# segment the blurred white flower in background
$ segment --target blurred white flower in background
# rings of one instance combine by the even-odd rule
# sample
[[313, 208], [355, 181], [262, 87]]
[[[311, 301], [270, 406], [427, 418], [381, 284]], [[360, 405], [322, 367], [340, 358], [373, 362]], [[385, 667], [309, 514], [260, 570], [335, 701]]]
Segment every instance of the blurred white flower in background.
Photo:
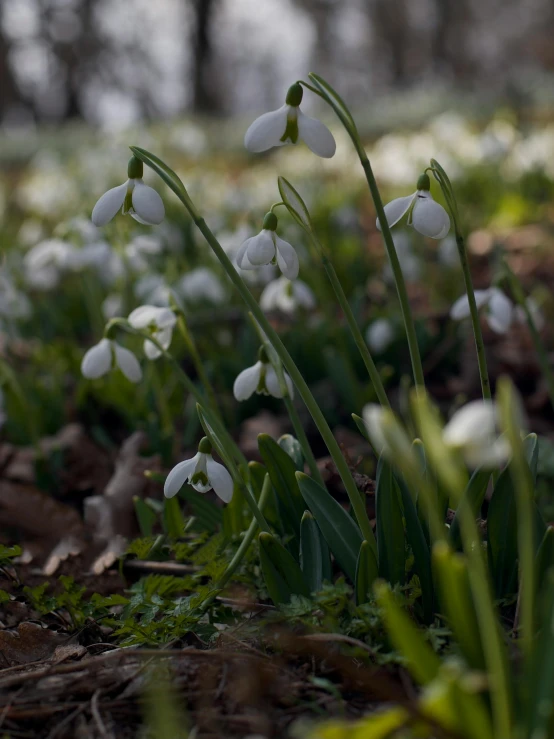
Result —
[[[537, 331], [542, 331], [545, 325], [545, 317], [538, 303], [533, 297], [529, 296], [525, 301], [533, 322]], [[514, 318], [521, 324], [527, 324], [527, 318], [524, 310], [522, 306], [516, 305], [514, 309]]]
[[498, 411], [495, 403], [487, 400], [476, 400], [467, 404], [453, 414], [443, 430], [443, 440], [449, 446], [461, 452], [467, 465], [471, 468], [486, 467], [497, 467], [503, 465], [508, 459], [511, 452], [506, 438], [500, 435], [498, 429]]
[[368, 327], [366, 331], [366, 341], [371, 351], [378, 354], [384, 352], [390, 345], [394, 341], [395, 335], [394, 327], [391, 321], [385, 318], [377, 318]]
[[116, 293], [112, 293], [107, 296], [102, 303], [102, 313], [105, 319], [108, 320], [116, 316], [120, 316], [123, 310], [123, 299], [121, 295]]
[[[152, 305], [142, 305], [132, 311], [128, 318], [130, 325], [134, 328], [141, 330], [147, 330], [158, 343], [166, 350], [169, 348], [172, 339], [173, 329], [176, 323], [177, 319], [174, 312], [170, 308], [160, 307]], [[158, 358], [162, 355], [162, 351], [151, 341], [145, 340], [143, 346], [147, 358], [154, 360]]]
[[281, 276], [266, 285], [260, 297], [260, 307], [265, 311], [279, 310], [285, 313], [293, 314], [299, 307], [309, 310], [315, 307], [316, 303], [315, 296], [310, 287], [304, 282], [298, 279], [294, 281], [289, 280], [286, 276]]
[[191, 303], [208, 302], [214, 304], [222, 304], [226, 299], [226, 292], [220, 280], [212, 270], [206, 267], [198, 267], [185, 274], [176, 284], [175, 289], [181, 296], [185, 303]]
[[[392, 232], [393, 241], [398, 256], [405, 279], [409, 282], [415, 282], [421, 277], [421, 266], [419, 257], [414, 253], [411, 234], [405, 230]], [[387, 261], [383, 268], [382, 276], [386, 282], [393, 284], [395, 280], [391, 265], [387, 257]]]
[[165, 278], [161, 275], [154, 273], [146, 274], [141, 277], [135, 282], [133, 291], [138, 300], [150, 304], [158, 306], [167, 306], [169, 303], [170, 289], [166, 282]]
[[455, 237], [451, 235], [440, 241], [437, 251], [439, 263], [449, 268], [454, 268], [460, 265], [458, 248], [457, 246]]
[[[501, 334], [507, 333], [511, 327], [514, 316], [514, 306], [508, 297], [498, 287], [492, 287], [485, 290], [474, 290], [476, 304], [478, 309], [483, 311], [485, 317], [488, 325], [495, 332]], [[450, 310], [450, 317], [454, 320], [458, 321], [470, 317], [470, 310], [468, 296], [465, 294], [455, 301]]]
[[51, 290], [57, 286], [64, 270], [70, 268], [75, 256], [75, 248], [69, 243], [60, 239], [48, 239], [32, 247], [26, 254], [23, 260], [24, 278], [29, 286], [41, 290]]
[[89, 349], [83, 357], [81, 365], [81, 371], [84, 377], [88, 379], [96, 379], [106, 374], [115, 367], [119, 368], [126, 378], [133, 383], [138, 383], [142, 378], [142, 371], [139, 363], [135, 355], [129, 350], [121, 346], [115, 341], [103, 338], [100, 342]]
[[[279, 399], [283, 396], [275, 370], [268, 360], [264, 349], [261, 348], [258, 361], [252, 366], [247, 368], [240, 373], [235, 380], [233, 387], [233, 395], [237, 401], [243, 401], [249, 399], [254, 393], [264, 395], [269, 395]], [[284, 371], [284, 377], [289, 397], [293, 399], [294, 393], [294, 388], [291, 380], [288, 374]]]
[[24, 319], [29, 317], [32, 312], [32, 308], [31, 303], [27, 295], [16, 288], [10, 277], [5, 270], [0, 270], [0, 317], [7, 319]]
[[276, 233], [278, 222], [274, 213], [270, 212], [265, 215], [262, 230], [256, 235], [246, 240], [241, 246], [236, 257], [236, 263], [242, 270], [253, 270], [276, 261], [281, 271], [288, 279], [293, 280], [298, 276], [299, 268], [299, 261], [295, 250], [290, 244], [279, 237]]

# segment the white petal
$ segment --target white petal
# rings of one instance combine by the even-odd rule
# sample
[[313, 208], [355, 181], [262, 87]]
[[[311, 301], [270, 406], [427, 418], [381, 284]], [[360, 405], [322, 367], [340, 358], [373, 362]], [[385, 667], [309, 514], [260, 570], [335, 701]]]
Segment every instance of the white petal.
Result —
[[439, 203], [435, 202], [430, 194], [424, 195], [418, 194], [412, 211], [412, 225], [418, 232], [425, 236], [436, 239], [444, 238], [447, 234], [450, 228], [450, 219], [447, 212]]
[[281, 280], [285, 279], [281, 277], [268, 283], [264, 289], [260, 297], [260, 307], [265, 311], [269, 311], [274, 310], [277, 306], [277, 300], [282, 288]]
[[103, 338], [99, 343], [88, 350], [83, 357], [81, 365], [81, 371], [84, 377], [91, 379], [95, 379], [102, 376], [111, 370], [112, 362], [112, 353], [111, 344], [108, 339]]
[[509, 459], [511, 455], [511, 450], [507, 439], [501, 436], [493, 439], [486, 443], [481, 443], [469, 444], [463, 447], [461, 451], [465, 462], [469, 468], [475, 469], [479, 467], [490, 468], [495, 468], [502, 467]]
[[[389, 227], [393, 226], [406, 214], [417, 195], [417, 191], [410, 195], [395, 199], [384, 206], [384, 211]], [[376, 223], [378, 230], [382, 229], [378, 218]]]
[[242, 371], [235, 380], [233, 387], [233, 394], [236, 400], [240, 402], [248, 399], [256, 390], [259, 383], [262, 366], [261, 360], [255, 363], [256, 364]]
[[283, 144], [280, 140], [285, 132], [287, 124], [287, 116], [289, 106], [285, 104], [277, 110], [266, 113], [256, 119], [249, 127], [245, 135], [244, 144], [246, 149], [254, 153], [262, 152], [274, 147]]
[[142, 371], [137, 358], [131, 351], [121, 346], [114, 342], [114, 347], [116, 363], [121, 371], [128, 380], [134, 383], [138, 383], [142, 378]]
[[[545, 323], [544, 315], [540, 307], [534, 298], [530, 296], [526, 300], [526, 305], [537, 330], [541, 332], [544, 327]], [[525, 325], [527, 322], [527, 316], [522, 306], [518, 305], [514, 309], [514, 318], [517, 322]]]
[[[277, 375], [274, 369], [271, 365], [268, 365], [265, 380], [265, 385], [269, 394], [276, 398], [281, 398], [283, 397]], [[285, 371], [284, 373], [284, 377], [288, 392], [289, 397], [292, 399], [294, 396], [294, 387], [290, 377]]]
[[169, 308], [150, 305], [143, 305], [132, 311], [128, 318], [129, 323], [136, 329], [143, 329], [153, 325], [157, 326], [158, 328], [173, 327], [177, 320], [173, 311]]
[[371, 323], [366, 332], [366, 341], [372, 352], [380, 353], [386, 350], [393, 340], [395, 336], [394, 328], [391, 322], [385, 318], [378, 318]]
[[315, 307], [316, 301], [314, 293], [307, 284], [300, 280], [296, 280], [293, 284], [293, 296], [298, 304], [307, 309], [311, 309]]
[[[461, 320], [470, 316], [470, 311], [467, 293], [459, 297], [452, 306], [450, 312], [450, 317], [454, 320]], [[475, 290], [474, 292], [476, 303], [478, 309], [482, 308], [490, 299], [491, 295], [489, 290]]]
[[295, 249], [287, 242], [275, 235], [275, 243], [277, 251], [277, 263], [281, 271], [289, 280], [293, 280], [298, 276], [299, 270], [299, 261]]
[[336, 143], [333, 136], [328, 128], [319, 120], [305, 115], [299, 108], [297, 121], [298, 121], [299, 136], [316, 155], [325, 158], [330, 158], [335, 154], [336, 148]]
[[198, 453], [192, 458], [177, 464], [169, 473], [164, 484], [164, 493], [165, 497], [170, 498], [177, 494], [177, 493], [185, 483], [195, 469], [198, 458]]
[[[173, 330], [173, 326], [168, 326], [154, 332], [152, 335], [155, 340], [162, 346], [164, 350], [168, 349], [171, 343]], [[163, 353], [151, 340], [145, 340], [143, 346], [144, 352], [148, 359], [154, 360], [160, 357]]]
[[382, 406], [375, 404], [368, 404], [363, 408], [362, 417], [369, 437], [376, 454], [380, 455], [383, 450], [387, 446], [385, 436], [382, 429], [383, 418], [384, 414]]
[[256, 269], [255, 265], [252, 265], [248, 259], [247, 253], [249, 245], [249, 242], [257, 237], [252, 237], [246, 240], [240, 247], [235, 260], [237, 265], [240, 269], [247, 270], [252, 270]]
[[488, 302], [487, 321], [491, 329], [497, 333], [502, 334], [506, 333], [509, 329], [512, 323], [513, 315], [513, 305], [507, 296], [498, 288], [491, 288], [490, 293], [490, 298]]
[[91, 218], [93, 224], [99, 227], [103, 226], [109, 222], [115, 216], [119, 209], [123, 206], [128, 187], [128, 182], [109, 190], [101, 196], [94, 207]]
[[443, 439], [446, 444], [454, 446], [462, 446], [473, 443], [478, 440], [486, 441], [495, 433], [497, 421], [497, 413], [495, 404], [491, 401], [475, 400], [465, 405], [455, 413], [443, 429]]
[[157, 191], [146, 185], [141, 181], [137, 179], [132, 194], [132, 204], [136, 215], [149, 225], [157, 225], [163, 221], [165, 214], [165, 210], [163, 202]]
[[233, 481], [230, 474], [223, 465], [214, 461], [211, 455], [207, 455], [207, 471], [208, 479], [214, 491], [223, 502], [228, 503], [231, 501], [233, 494]]
[[246, 252], [247, 258], [250, 264], [256, 266], [262, 266], [270, 263], [275, 255], [275, 242], [274, 244], [275, 232], [264, 229], [258, 234], [247, 241], [248, 244]]

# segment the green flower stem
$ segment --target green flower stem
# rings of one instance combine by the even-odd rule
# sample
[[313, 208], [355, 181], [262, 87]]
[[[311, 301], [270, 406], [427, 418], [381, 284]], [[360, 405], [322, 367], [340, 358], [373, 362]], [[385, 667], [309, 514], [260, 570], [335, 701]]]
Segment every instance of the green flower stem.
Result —
[[323, 487], [326, 487], [319, 469], [297, 411], [291, 398], [286, 394], [283, 399], [296, 436], [302, 448], [303, 453], [313, 478]]
[[526, 320], [547, 388], [552, 407], [554, 408], [554, 375], [551, 368], [547, 352], [526, 301], [524, 292], [521, 283], [515, 274], [505, 261], [503, 267], [512, 294], [517, 304], [521, 307], [524, 312]]
[[323, 414], [298, 368], [277, 333], [273, 328], [216, 238], [192, 203], [184, 186], [173, 172], [158, 158], [137, 147], [131, 147], [132, 152], [154, 170], [174, 192], [188, 210], [195, 224], [210, 246], [248, 307], [269, 339], [312, 416], [336, 466], [344, 485], [363, 536], [376, 548], [375, 538], [364, 503], [361, 499], [350, 469], [335, 438]]
[[208, 377], [193, 337], [189, 330], [185, 319], [183, 315], [179, 313], [177, 321], [178, 328], [185, 343], [186, 348], [191, 358], [199, 379], [200, 379], [210, 405], [215, 412], [219, 412], [215, 391]]
[[502, 426], [510, 445], [512, 455], [509, 468], [513, 481], [516, 500], [518, 549], [519, 557], [520, 580], [519, 584], [522, 632], [522, 649], [528, 671], [532, 670], [533, 652], [533, 644], [535, 632], [535, 552], [534, 513], [534, 486], [526, 456], [518, 421], [518, 399], [512, 384], [508, 378], [500, 378], [498, 386], [497, 397], [500, 408]]
[[456, 228], [456, 242], [463, 272], [466, 291], [468, 298], [471, 319], [473, 330], [483, 397], [486, 401], [491, 399], [491, 390], [486, 359], [485, 350], [481, 327], [479, 312], [477, 307], [464, 238]]
[[302, 82], [321, 97], [332, 107], [351, 139], [363, 169], [375, 207], [393, 274], [405, 327], [411, 360], [415, 386], [419, 389], [424, 389], [424, 376], [416, 332], [403, 274], [386, 216], [378, 187], [368, 158], [351, 114], [345, 103], [329, 84], [316, 75], [310, 74], [310, 79], [316, 84], [317, 89]]
[[333, 266], [326, 255], [322, 255], [322, 262], [338, 301], [344, 314], [353, 337], [369, 375], [378, 399], [381, 405], [385, 407], [391, 407], [379, 373], [360, 330], [336, 272]]

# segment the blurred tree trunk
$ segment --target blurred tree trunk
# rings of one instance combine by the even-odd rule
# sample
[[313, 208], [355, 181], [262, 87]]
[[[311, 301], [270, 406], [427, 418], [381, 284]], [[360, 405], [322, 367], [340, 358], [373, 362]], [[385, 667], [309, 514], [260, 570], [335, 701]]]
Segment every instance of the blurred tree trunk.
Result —
[[445, 70], [449, 70], [453, 77], [460, 81], [464, 81], [475, 72], [475, 64], [470, 58], [465, 39], [469, 37], [475, 26], [474, 20], [467, 0], [436, 0], [436, 16], [437, 20], [432, 45], [432, 59], [436, 70], [439, 75], [444, 76]]
[[396, 86], [403, 86], [409, 79], [409, 64], [410, 46], [413, 41], [413, 37], [408, 20], [405, 0], [375, 0], [372, 4], [371, 18], [375, 29], [375, 37], [378, 41], [379, 45], [384, 46], [385, 57], [390, 64], [391, 83]]
[[193, 0], [193, 8], [195, 16], [195, 28], [193, 41], [194, 55], [193, 90], [192, 105], [194, 110], [205, 113], [216, 113], [221, 111], [221, 105], [220, 98], [215, 87], [215, 77], [212, 67], [212, 40], [211, 36], [213, 19], [218, 5], [218, 0]]
[[22, 97], [9, 62], [10, 43], [0, 28], [0, 123], [4, 120], [8, 112], [18, 104], [26, 104]]

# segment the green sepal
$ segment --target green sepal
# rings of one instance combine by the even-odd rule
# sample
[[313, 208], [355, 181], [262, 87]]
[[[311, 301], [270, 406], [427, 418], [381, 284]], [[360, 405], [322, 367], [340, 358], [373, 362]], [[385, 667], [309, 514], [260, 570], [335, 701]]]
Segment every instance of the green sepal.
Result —
[[297, 472], [296, 476], [303, 499], [313, 515], [331, 551], [345, 574], [349, 577], [351, 581], [355, 582], [357, 558], [362, 541], [362, 536], [359, 528], [351, 517], [334, 498], [330, 495], [328, 491], [303, 472]]
[[267, 532], [260, 532], [259, 539], [260, 561], [265, 583], [272, 601], [276, 604], [290, 602], [291, 595], [301, 595], [309, 598], [309, 589], [297, 562], [278, 540], [275, 536]]

